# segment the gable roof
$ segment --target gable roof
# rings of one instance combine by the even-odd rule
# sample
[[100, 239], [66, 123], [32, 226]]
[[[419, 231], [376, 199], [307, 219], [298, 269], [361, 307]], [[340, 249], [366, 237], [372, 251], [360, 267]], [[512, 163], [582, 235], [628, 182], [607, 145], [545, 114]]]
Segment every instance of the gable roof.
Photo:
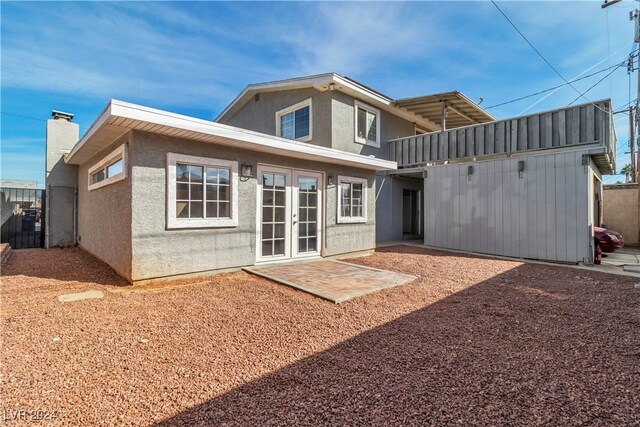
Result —
[[385, 170], [398, 168], [396, 162], [360, 155], [277, 137], [222, 124], [116, 100], [111, 100], [89, 129], [81, 138], [64, 160], [69, 164], [82, 164], [120, 137], [132, 130], [137, 130], [203, 142], [217, 144], [290, 157], [348, 166], [371, 170]]
[[[231, 117], [258, 93], [273, 92], [306, 88], [314, 88], [322, 92], [329, 90], [338, 90], [375, 107], [389, 112], [412, 122], [428, 131], [434, 131], [441, 130], [441, 102], [445, 102], [456, 111], [469, 119], [461, 125], [466, 125], [496, 120], [493, 116], [461, 93], [456, 91], [422, 97], [395, 100], [350, 78], [342, 76], [336, 73], [327, 73], [276, 81], [253, 84], [249, 84], [218, 116], [215, 120], [217, 122], [225, 120]], [[447, 123], [456, 124], [459, 120], [450, 121], [449, 116], [447, 116]], [[413, 108], [420, 102], [420, 108]]]

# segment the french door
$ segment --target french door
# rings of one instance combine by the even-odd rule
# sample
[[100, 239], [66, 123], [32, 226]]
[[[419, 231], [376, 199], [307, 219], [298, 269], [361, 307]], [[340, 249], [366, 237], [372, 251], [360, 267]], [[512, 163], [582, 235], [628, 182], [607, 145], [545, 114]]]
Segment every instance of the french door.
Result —
[[258, 165], [257, 229], [257, 262], [264, 262], [306, 257], [320, 256], [322, 225], [322, 187], [323, 177], [321, 173], [301, 170], [287, 169], [263, 165]]

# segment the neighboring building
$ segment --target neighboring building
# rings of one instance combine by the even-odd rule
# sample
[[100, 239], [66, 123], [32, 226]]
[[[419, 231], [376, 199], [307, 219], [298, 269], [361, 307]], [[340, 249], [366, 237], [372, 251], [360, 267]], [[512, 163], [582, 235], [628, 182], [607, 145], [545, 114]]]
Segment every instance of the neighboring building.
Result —
[[31, 180], [9, 179], [0, 179], [0, 188], [5, 188], [28, 189], [37, 189], [38, 183], [37, 181]]
[[[502, 254], [526, 244], [523, 239], [540, 238], [552, 231], [516, 232], [526, 221], [508, 223], [510, 228], [497, 230], [512, 214], [508, 207], [517, 207], [534, 192], [544, 192], [555, 200], [575, 190], [576, 205], [560, 201], [537, 213], [548, 220], [561, 217], [564, 225], [579, 221], [564, 237], [575, 239], [575, 254], [549, 256], [550, 252], [512, 251], [513, 255], [574, 262], [588, 261], [593, 211], [589, 207], [601, 172], [606, 174], [613, 161], [615, 140], [610, 124], [610, 102], [591, 105], [501, 122], [457, 91], [396, 101], [349, 79], [333, 73], [249, 86], [212, 122], [112, 100], [81, 139], [56, 140], [57, 152], [70, 151], [57, 175], [68, 177], [56, 184], [77, 187], [77, 225], [73, 223], [73, 234], [79, 245], [103, 260], [131, 282], [239, 267], [260, 263], [328, 256], [372, 250], [377, 242], [418, 238], [433, 246]], [[478, 245], [459, 245], [460, 236], [477, 230], [499, 232], [503, 243], [500, 250], [480, 243], [484, 232], [478, 232]], [[501, 204], [501, 220], [491, 228], [486, 221], [492, 209], [476, 210], [487, 199]], [[567, 188], [531, 176], [546, 176], [544, 167], [562, 171], [562, 180], [576, 184]], [[67, 118], [58, 117], [56, 125], [71, 125]], [[545, 245], [558, 244], [545, 238]]]
[[605, 226], [622, 234], [626, 245], [636, 245], [640, 244], [640, 217], [639, 184], [635, 183], [621, 184], [605, 185], [603, 192], [603, 204], [604, 208], [602, 221]]

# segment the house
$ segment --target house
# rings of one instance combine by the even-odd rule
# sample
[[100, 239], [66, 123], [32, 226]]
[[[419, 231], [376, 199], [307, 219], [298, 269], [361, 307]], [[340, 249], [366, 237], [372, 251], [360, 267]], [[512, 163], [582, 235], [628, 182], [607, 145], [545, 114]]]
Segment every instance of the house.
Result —
[[[332, 73], [247, 86], [213, 122], [114, 100], [110, 102], [81, 139], [70, 114], [57, 112], [47, 126], [47, 197], [54, 197], [58, 188], [77, 188], [76, 216], [60, 214], [68, 208], [68, 193], [59, 207], [51, 200], [47, 226], [58, 236], [48, 238], [47, 247], [76, 243], [113, 267], [132, 283], [159, 278], [202, 274], [261, 263], [280, 262], [371, 251], [378, 242], [417, 238], [433, 246], [490, 253], [525, 256], [519, 249], [533, 234], [519, 231], [529, 219], [515, 221], [524, 214], [509, 207], [535, 206], [531, 193], [545, 189], [553, 201], [575, 190], [580, 194], [567, 203], [560, 200], [538, 212], [548, 220], [562, 215], [566, 226], [577, 217], [580, 225], [561, 233], [574, 233], [576, 241], [588, 241], [594, 213], [589, 204], [600, 173], [605, 173], [612, 165], [615, 148], [608, 101], [501, 122], [459, 92], [395, 100], [346, 77]], [[561, 181], [550, 182], [532, 177], [547, 177], [546, 163], [562, 169]], [[589, 261], [589, 242], [579, 247], [569, 262]], [[487, 233], [492, 231], [500, 235], [501, 247], [497, 248]], [[556, 182], [573, 182], [575, 186], [556, 192]], [[532, 205], [522, 205], [523, 198], [533, 200]]]

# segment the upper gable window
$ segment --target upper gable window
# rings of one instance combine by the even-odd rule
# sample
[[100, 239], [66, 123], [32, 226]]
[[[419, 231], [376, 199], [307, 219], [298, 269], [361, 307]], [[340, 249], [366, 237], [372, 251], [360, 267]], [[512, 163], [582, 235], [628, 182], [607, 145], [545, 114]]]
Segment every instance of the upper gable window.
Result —
[[379, 148], [380, 146], [380, 111], [356, 100], [355, 103], [355, 142], [372, 146]]
[[306, 100], [281, 110], [276, 113], [276, 124], [277, 136], [288, 139], [302, 141], [308, 141], [312, 139], [312, 98]]

